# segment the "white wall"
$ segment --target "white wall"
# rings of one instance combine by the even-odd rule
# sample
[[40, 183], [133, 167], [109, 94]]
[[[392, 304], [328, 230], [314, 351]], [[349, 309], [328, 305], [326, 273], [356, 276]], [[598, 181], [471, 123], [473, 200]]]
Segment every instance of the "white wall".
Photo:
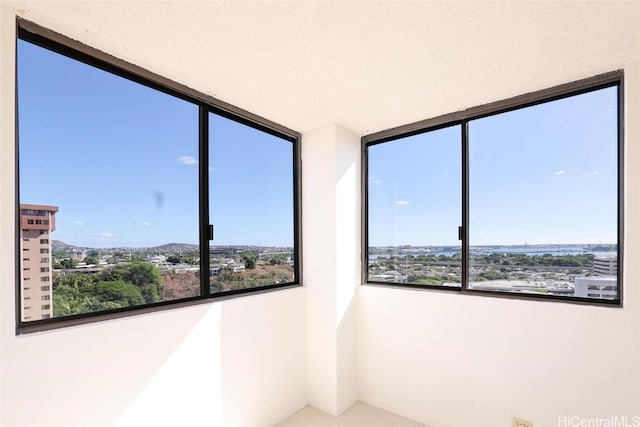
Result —
[[303, 135], [303, 198], [304, 278], [307, 294], [308, 385], [310, 405], [334, 415], [342, 413], [357, 401], [357, 316], [356, 289], [360, 282], [359, 261], [359, 177], [360, 137], [337, 125], [329, 125]]
[[297, 288], [53, 331], [15, 336], [15, 311], [14, 190], [14, 83], [15, 11], [0, 2], [0, 195], [2, 202], [0, 213], [0, 373], [0, 424], [7, 427], [102, 426], [205, 426], [271, 426], [307, 404], [305, 302], [306, 289]]
[[[359, 290], [359, 394], [361, 400], [437, 427], [497, 427], [510, 425], [512, 415], [533, 421], [535, 426], [558, 426], [559, 416], [596, 417], [627, 416], [630, 424], [640, 413], [640, 265], [637, 260], [640, 255], [640, 135], [640, 63], [637, 56], [625, 65], [626, 129], [626, 215], [624, 279], [624, 308], [609, 308], [558, 303], [517, 300], [365, 286]], [[594, 64], [595, 70], [608, 64]], [[610, 69], [617, 69], [620, 64], [611, 64]]]

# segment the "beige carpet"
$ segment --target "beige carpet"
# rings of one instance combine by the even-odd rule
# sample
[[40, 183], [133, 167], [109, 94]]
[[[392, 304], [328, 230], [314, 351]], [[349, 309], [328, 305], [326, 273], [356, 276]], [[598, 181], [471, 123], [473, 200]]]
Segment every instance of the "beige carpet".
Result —
[[343, 414], [337, 417], [330, 415], [312, 407], [308, 406], [299, 411], [281, 423], [276, 427], [385, 427], [389, 426], [398, 427], [425, 427], [425, 425], [400, 416], [370, 405], [359, 402], [357, 402]]

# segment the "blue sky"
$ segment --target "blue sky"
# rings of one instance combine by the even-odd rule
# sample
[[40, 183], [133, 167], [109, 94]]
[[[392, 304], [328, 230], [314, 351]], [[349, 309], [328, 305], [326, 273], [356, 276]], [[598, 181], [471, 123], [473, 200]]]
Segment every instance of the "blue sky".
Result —
[[[477, 120], [469, 122], [470, 245], [509, 244], [615, 243], [617, 239], [617, 194], [616, 121], [617, 101], [616, 88], [610, 88]], [[369, 185], [370, 245], [458, 245], [457, 228], [461, 223], [460, 126], [449, 128], [369, 147]]]
[[[22, 203], [45, 204], [59, 206], [53, 238], [71, 244], [90, 247], [151, 246], [173, 242], [198, 243], [198, 106], [53, 53], [24, 41], [19, 41], [18, 66], [20, 138], [20, 197]], [[292, 163], [292, 143], [218, 116], [210, 115], [210, 193], [211, 221], [216, 226], [216, 238], [213, 244], [253, 244], [293, 246]]]
[[[75, 245], [98, 247], [151, 246], [172, 242], [198, 243], [198, 107], [19, 40], [20, 195], [23, 203], [58, 205], [56, 239]], [[612, 243], [616, 242], [616, 88], [610, 88], [470, 122], [470, 244]], [[370, 245], [458, 245], [457, 228], [461, 223], [461, 171], [460, 128], [456, 126], [370, 147], [369, 151]], [[210, 115], [210, 222], [216, 226], [215, 244], [293, 245], [292, 143], [215, 115]]]

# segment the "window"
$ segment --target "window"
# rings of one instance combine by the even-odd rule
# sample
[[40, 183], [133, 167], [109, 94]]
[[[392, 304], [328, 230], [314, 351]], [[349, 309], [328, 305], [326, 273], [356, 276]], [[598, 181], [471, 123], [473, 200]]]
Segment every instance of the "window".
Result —
[[369, 170], [369, 236], [369, 281], [453, 287], [459, 287], [461, 282], [461, 245], [458, 239], [458, 226], [461, 220], [461, 199], [459, 194], [461, 182], [460, 124], [429, 132], [397, 139], [388, 143], [373, 145], [368, 148]]
[[50, 295], [42, 295], [41, 298], [41, 300], [46, 301], [50, 300], [51, 299]]
[[49, 291], [50, 291], [50, 286], [41, 286], [41, 290], [42, 292]]
[[215, 227], [215, 240], [220, 246], [212, 248], [210, 255], [210, 290], [214, 293], [278, 284], [294, 283], [295, 278], [294, 261], [294, 212], [293, 197], [294, 191], [292, 166], [294, 155], [290, 141], [218, 115], [211, 113], [209, 117], [209, 163], [211, 170], [209, 174], [209, 208], [211, 221]]
[[41, 309], [46, 310], [47, 310], [51, 308], [50, 304], [44, 304], [46, 305], [41, 305]]
[[366, 202], [364, 275], [369, 284], [389, 284], [434, 289], [444, 289], [472, 294], [517, 297], [621, 305], [622, 193], [621, 72], [613, 72], [585, 80], [364, 137], [363, 146], [367, 180], [363, 183]]
[[[136, 309], [155, 310], [169, 307], [173, 303], [197, 303], [211, 298], [299, 284], [299, 134], [281, 126], [197, 92], [115, 58], [106, 59], [104, 54], [19, 18], [17, 78], [18, 100], [20, 231], [23, 239], [38, 238], [44, 246], [39, 253], [54, 255], [40, 259], [42, 273], [53, 272], [40, 280], [52, 282], [52, 315], [50, 321], [31, 326], [23, 316], [19, 326], [26, 332], [64, 326], [67, 320], [115, 317], [134, 313]], [[57, 143], [45, 144], [39, 135]], [[51, 232], [51, 239], [38, 237]]]

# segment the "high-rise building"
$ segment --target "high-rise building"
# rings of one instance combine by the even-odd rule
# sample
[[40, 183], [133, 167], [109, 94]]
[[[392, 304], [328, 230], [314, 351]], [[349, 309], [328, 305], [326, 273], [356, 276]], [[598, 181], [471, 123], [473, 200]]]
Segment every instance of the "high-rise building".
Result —
[[598, 257], [594, 258], [593, 263], [593, 273], [598, 276], [608, 276], [617, 274], [617, 256], [611, 257]]
[[22, 321], [46, 319], [51, 317], [53, 312], [52, 289], [52, 253], [51, 234], [55, 229], [55, 214], [59, 207], [40, 205], [20, 204], [20, 224], [22, 280]]

